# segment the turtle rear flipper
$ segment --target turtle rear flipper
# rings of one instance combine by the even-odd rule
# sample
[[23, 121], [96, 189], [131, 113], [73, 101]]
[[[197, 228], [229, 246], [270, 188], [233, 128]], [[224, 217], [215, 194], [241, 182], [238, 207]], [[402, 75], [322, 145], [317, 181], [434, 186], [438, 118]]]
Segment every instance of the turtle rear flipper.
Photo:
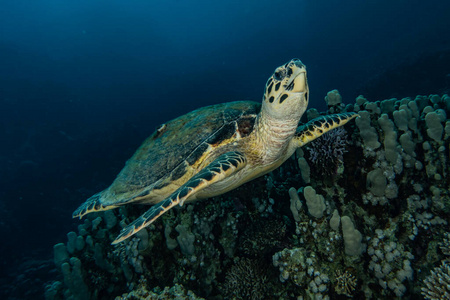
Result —
[[360, 115], [352, 111], [347, 113], [342, 113], [323, 116], [318, 117], [314, 119], [299, 127], [298, 128], [295, 135], [294, 140], [297, 144], [297, 147], [301, 147], [319, 137], [325, 133], [331, 130], [344, 125], [351, 120], [359, 116]]
[[117, 205], [106, 205], [102, 204], [100, 199], [102, 192], [101, 192], [94, 195], [85, 201], [80, 207], [75, 210], [72, 216], [74, 218], [79, 217], [80, 219], [85, 215], [93, 212], [109, 210], [117, 207]]
[[149, 225], [163, 214], [176, 205], [182, 206], [184, 202], [197, 193], [207, 187], [234, 174], [245, 166], [247, 161], [244, 155], [239, 152], [228, 152], [220, 156], [188, 181], [170, 196], [164, 200], [153, 206], [146, 212], [122, 230], [120, 234], [112, 244], [117, 244], [128, 238]]

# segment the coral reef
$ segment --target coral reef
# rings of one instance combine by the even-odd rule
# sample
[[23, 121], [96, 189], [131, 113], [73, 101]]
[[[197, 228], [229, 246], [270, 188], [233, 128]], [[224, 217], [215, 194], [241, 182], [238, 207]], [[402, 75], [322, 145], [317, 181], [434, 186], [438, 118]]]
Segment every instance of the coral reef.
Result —
[[308, 158], [314, 168], [316, 176], [323, 176], [324, 174], [328, 176], [333, 176], [339, 171], [339, 167], [343, 161], [343, 155], [347, 152], [346, 147], [348, 142], [346, 138], [346, 132], [344, 128], [340, 127], [336, 129], [326, 133], [317, 139], [307, 144], [306, 148], [309, 155]]
[[378, 280], [379, 285], [384, 289], [384, 294], [391, 294], [387, 291], [389, 290], [393, 291], [396, 296], [402, 296], [406, 290], [406, 286], [402, 283], [406, 280], [413, 280], [413, 271], [411, 267], [411, 261], [415, 257], [409, 252], [404, 250], [404, 247], [399, 243], [395, 242], [395, 237], [389, 235], [394, 233], [389, 229], [384, 231], [380, 229], [376, 229], [375, 232], [377, 236], [371, 239], [367, 254], [370, 255], [369, 269]]
[[450, 240], [449, 231], [450, 189], [450, 96], [432, 95], [372, 102], [360, 95], [354, 104], [344, 105], [338, 91], [334, 90], [327, 95], [328, 112], [320, 113], [312, 108], [306, 112], [307, 119], [334, 112], [356, 111], [361, 116], [346, 125], [344, 129], [307, 146], [275, 171], [215, 199], [193, 203], [182, 208], [172, 210], [132, 238], [114, 247], [110, 245], [120, 229], [142, 213], [142, 206], [127, 206], [111, 211], [90, 214], [75, 232], [68, 233], [67, 242], [54, 245], [54, 261], [60, 276], [47, 285], [46, 299], [161, 299], [167, 297], [224, 299], [330, 299], [350, 297], [357, 299], [388, 299], [393, 297], [438, 299], [448, 295]]
[[204, 298], [198, 297], [191, 290], [186, 291], [184, 287], [176, 283], [173, 287], [167, 287], [162, 290], [156, 287], [153, 291], [149, 291], [147, 286], [147, 282], [145, 278], [141, 278], [138, 285], [131, 291], [115, 298], [115, 300], [178, 300], [204, 300]]
[[425, 287], [422, 288], [422, 295], [427, 299], [435, 300], [438, 299], [450, 299], [450, 265], [446, 262], [442, 262], [441, 266], [437, 267], [432, 270], [430, 275], [424, 280]]
[[357, 285], [357, 280], [355, 276], [350, 272], [346, 270], [346, 271], [342, 272], [341, 270], [337, 270], [336, 273], [335, 278], [336, 282], [334, 287], [337, 294], [341, 295], [345, 295], [349, 297], [352, 297], [353, 293], [354, 292]]
[[447, 256], [450, 256], [450, 233], [448, 232], [446, 232], [442, 241], [440, 244], [440, 248], [443, 254]]
[[240, 258], [226, 273], [225, 281], [222, 289], [226, 298], [229, 299], [247, 299], [256, 300], [265, 299], [267, 291], [267, 285], [268, 281], [267, 276], [267, 272], [258, 261], [245, 258]]

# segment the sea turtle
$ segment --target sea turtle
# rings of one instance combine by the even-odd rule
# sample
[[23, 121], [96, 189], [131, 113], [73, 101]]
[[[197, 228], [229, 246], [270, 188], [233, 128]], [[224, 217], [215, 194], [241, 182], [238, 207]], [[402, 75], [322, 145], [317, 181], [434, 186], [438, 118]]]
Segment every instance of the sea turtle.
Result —
[[358, 115], [354, 113], [344, 113], [319, 117], [299, 127], [299, 122], [308, 105], [308, 86], [305, 66], [300, 60], [295, 59], [277, 68], [266, 84], [262, 104], [250, 101], [239, 101], [209, 106], [198, 109], [160, 126], [140, 147], [117, 176], [112, 185], [91, 197], [73, 213], [73, 217], [81, 217], [88, 213], [112, 209], [125, 204], [134, 203], [153, 205], [150, 209], [123, 229], [113, 244], [121, 242], [152, 223], [171, 208], [194, 200], [208, 198], [222, 194], [277, 168], [293, 154], [296, 149], [315, 139], [330, 130], [343, 125]]

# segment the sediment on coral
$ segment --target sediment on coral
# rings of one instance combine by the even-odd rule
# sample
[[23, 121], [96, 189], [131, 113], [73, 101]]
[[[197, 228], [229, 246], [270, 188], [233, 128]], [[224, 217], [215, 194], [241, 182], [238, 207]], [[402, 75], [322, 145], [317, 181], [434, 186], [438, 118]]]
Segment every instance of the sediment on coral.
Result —
[[[333, 133], [343, 139], [338, 141], [325, 137], [317, 147], [299, 149], [294, 159], [290, 159], [277, 170], [224, 195], [171, 210], [134, 237], [116, 246], [110, 244], [121, 229], [142, 213], [142, 206], [125, 206], [115, 210], [88, 215], [75, 231], [69, 233], [65, 242], [54, 246], [54, 261], [60, 276], [46, 288], [47, 299], [80, 299], [86, 297], [93, 299], [141, 299], [137, 297], [180, 294], [186, 297], [264, 299], [264, 295], [272, 295], [277, 299], [330, 299], [346, 297], [357, 299], [388, 299], [393, 297], [438, 299], [447, 295], [446, 286], [441, 284], [448, 278], [450, 187], [450, 97], [434, 95], [371, 101], [360, 95], [354, 103], [345, 105], [337, 90], [327, 94], [328, 111], [307, 110], [308, 119], [333, 112], [358, 112], [360, 116], [344, 126], [343, 131]], [[342, 148], [332, 152], [334, 144]]]

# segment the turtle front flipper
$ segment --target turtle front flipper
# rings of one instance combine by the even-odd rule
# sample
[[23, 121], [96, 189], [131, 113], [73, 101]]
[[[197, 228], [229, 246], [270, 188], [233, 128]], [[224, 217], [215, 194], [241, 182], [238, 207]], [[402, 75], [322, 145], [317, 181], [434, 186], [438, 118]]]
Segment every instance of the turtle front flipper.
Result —
[[74, 218], [79, 217], [80, 219], [85, 215], [89, 213], [108, 210], [112, 209], [117, 207], [117, 205], [104, 205], [102, 204], [100, 199], [101, 195], [102, 192], [101, 192], [94, 195], [88, 199], [78, 208], [74, 211], [72, 217]]
[[205, 188], [221, 180], [230, 176], [243, 168], [247, 163], [245, 156], [241, 153], [236, 151], [223, 154], [194, 176], [170, 196], [164, 200], [153, 206], [146, 212], [137, 219], [124, 228], [116, 239], [112, 244], [117, 244], [130, 237], [153, 222], [163, 214], [176, 205], [182, 206], [186, 200]]
[[319, 137], [325, 133], [331, 130], [344, 125], [351, 120], [360, 115], [352, 111], [347, 113], [342, 113], [323, 116], [318, 117], [297, 128], [296, 135], [295, 133], [294, 141], [297, 145], [297, 147], [301, 147]]

